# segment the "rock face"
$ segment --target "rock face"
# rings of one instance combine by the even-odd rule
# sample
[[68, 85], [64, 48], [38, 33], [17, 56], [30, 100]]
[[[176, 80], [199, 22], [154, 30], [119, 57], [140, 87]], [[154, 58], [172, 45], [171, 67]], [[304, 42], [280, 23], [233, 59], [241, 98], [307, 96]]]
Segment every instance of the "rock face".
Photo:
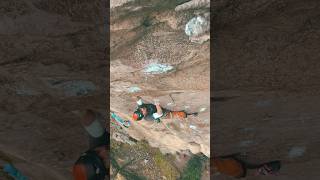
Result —
[[[320, 51], [319, 41], [320, 25], [319, 12], [320, 2], [315, 0], [305, 2], [284, 0], [278, 1], [248, 0], [244, 1], [227, 1], [213, 4], [213, 50], [212, 58], [214, 75], [213, 102], [215, 107], [213, 133], [214, 155], [224, 155], [241, 152], [247, 152], [249, 161], [256, 162], [268, 161], [278, 159], [282, 161], [283, 165], [278, 179], [317, 179], [320, 174], [317, 168], [320, 164], [318, 156], [319, 148], [318, 144], [319, 130], [319, 112], [318, 107], [320, 87], [318, 82], [320, 77], [319, 66]], [[221, 175], [216, 179], [232, 179]], [[262, 179], [259, 177], [250, 177], [247, 179]]]
[[[200, 112], [198, 117], [189, 117], [185, 120], [173, 119], [165, 119], [159, 124], [145, 121], [133, 122], [131, 126], [127, 129], [127, 133], [134, 138], [138, 140], [147, 140], [151, 146], [160, 148], [162, 152], [172, 153], [183, 150], [189, 150], [194, 153], [201, 152], [210, 157], [210, 112], [209, 99], [210, 95], [209, 90], [210, 84], [210, 62], [209, 58], [210, 46], [208, 39], [198, 42], [191, 41], [189, 36], [185, 32], [186, 23], [195, 17], [200, 16], [209, 24], [209, 11], [208, 6], [198, 8], [190, 7], [183, 10], [176, 11], [175, 8], [182, 4], [175, 1], [165, 1], [155, 0], [148, 1], [131, 2], [111, 9], [111, 53], [110, 74], [111, 78], [110, 91], [111, 95], [110, 100], [110, 108], [120, 116], [125, 119], [131, 120], [132, 114], [136, 107], [135, 96], [139, 95], [147, 101], [151, 102], [155, 99], [159, 99], [162, 106], [172, 110], [185, 110], [188, 112]], [[208, 28], [197, 34], [192, 38], [200, 38], [205, 35], [210, 38]], [[137, 92], [131, 90], [139, 88]]]
[[70, 171], [72, 165], [82, 152], [88, 148], [87, 137], [79, 122], [79, 118], [73, 113], [91, 108], [105, 111], [106, 97], [105, 78], [107, 69], [104, 51], [106, 47], [104, 37], [101, 1], [88, 1], [84, 0], [74, 1], [64, 0], [60, 1], [48, 0], [2, 0], [0, 4], [0, 94], [0, 149], [24, 160], [24, 163], [15, 162], [19, 169], [32, 179], [55, 179], [59, 180], [72, 179]]

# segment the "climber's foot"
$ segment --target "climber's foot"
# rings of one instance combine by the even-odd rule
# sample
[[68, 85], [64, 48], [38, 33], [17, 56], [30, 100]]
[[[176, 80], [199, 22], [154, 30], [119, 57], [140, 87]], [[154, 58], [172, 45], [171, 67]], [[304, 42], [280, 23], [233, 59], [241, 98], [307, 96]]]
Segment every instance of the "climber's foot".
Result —
[[257, 169], [256, 174], [257, 175], [278, 175], [279, 171], [281, 167], [281, 162], [279, 161], [271, 161], [273, 162], [269, 162], [264, 164], [259, 168]]

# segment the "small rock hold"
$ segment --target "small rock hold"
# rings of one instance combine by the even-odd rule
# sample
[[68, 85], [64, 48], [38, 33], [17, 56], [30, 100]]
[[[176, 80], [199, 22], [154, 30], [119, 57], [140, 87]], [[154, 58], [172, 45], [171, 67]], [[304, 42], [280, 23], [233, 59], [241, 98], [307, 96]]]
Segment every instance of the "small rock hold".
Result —
[[185, 31], [186, 35], [191, 36], [198, 36], [205, 33], [205, 32], [209, 31], [210, 27], [210, 25], [208, 21], [204, 18], [200, 16], [198, 16], [193, 18], [186, 24], [185, 29]]

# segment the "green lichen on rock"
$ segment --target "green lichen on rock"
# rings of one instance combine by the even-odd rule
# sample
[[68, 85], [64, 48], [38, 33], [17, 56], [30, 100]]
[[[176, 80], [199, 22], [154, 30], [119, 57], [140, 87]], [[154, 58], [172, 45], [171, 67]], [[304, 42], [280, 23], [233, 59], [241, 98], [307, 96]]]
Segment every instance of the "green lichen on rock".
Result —
[[188, 162], [187, 165], [183, 171], [182, 175], [180, 179], [181, 180], [200, 180], [203, 170], [203, 166], [205, 159], [208, 159], [205, 156], [196, 154], [198, 155], [194, 155]]
[[176, 167], [172, 165], [162, 153], [161, 153], [160, 150], [156, 151], [154, 155], [154, 159], [156, 164], [159, 168], [164, 176], [169, 180], [176, 180], [180, 176], [179, 172]]

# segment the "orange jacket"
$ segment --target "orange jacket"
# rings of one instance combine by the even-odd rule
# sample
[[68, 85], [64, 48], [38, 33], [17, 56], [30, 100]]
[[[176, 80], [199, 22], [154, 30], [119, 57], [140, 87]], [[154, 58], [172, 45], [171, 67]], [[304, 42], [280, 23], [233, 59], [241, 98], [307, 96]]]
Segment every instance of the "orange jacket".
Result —
[[228, 175], [234, 177], [243, 177], [245, 173], [245, 170], [242, 164], [238, 161], [234, 159], [230, 158], [222, 159], [224, 158], [214, 158], [213, 161], [213, 168], [214, 168], [219, 172], [223, 174]]

